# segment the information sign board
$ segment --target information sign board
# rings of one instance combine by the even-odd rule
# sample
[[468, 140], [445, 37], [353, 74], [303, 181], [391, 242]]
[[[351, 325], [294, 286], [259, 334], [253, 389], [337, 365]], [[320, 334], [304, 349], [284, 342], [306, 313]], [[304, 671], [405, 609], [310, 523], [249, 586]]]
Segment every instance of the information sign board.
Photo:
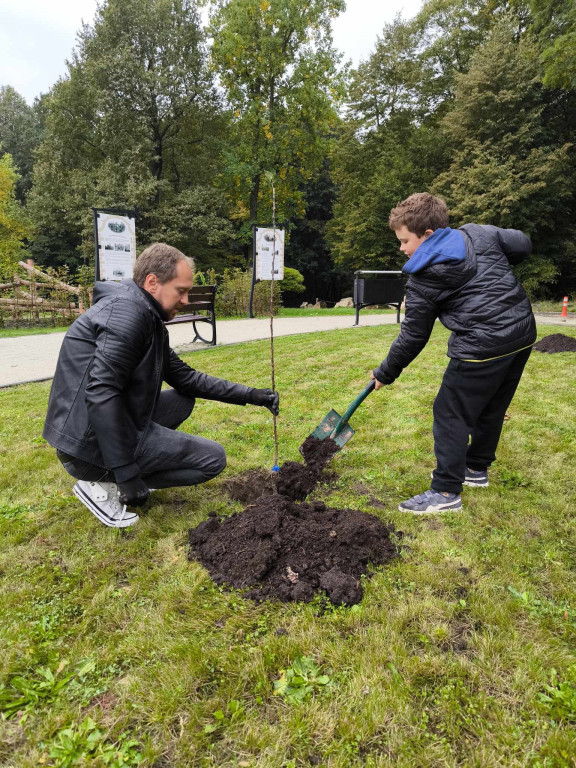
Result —
[[111, 209], [94, 209], [94, 215], [96, 246], [96, 280], [119, 281], [132, 278], [136, 255], [135, 212]]
[[[284, 251], [285, 233], [283, 229], [275, 228], [271, 228], [255, 227], [254, 239], [255, 257], [255, 280], [280, 280], [284, 279]], [[272, 274], [272, 264], [274, 256], [274, 274]]]

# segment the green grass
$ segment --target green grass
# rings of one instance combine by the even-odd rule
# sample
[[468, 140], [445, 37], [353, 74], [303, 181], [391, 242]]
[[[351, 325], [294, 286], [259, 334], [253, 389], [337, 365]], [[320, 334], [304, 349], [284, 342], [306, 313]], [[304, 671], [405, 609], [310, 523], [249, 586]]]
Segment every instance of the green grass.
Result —
[[[282, 307], [279, 313], [279, 317], [313, 317], [327, 315], [355, 315], [355, 308], [328, 308], [324, 309], [302, 308], [288, 308]], [[396, 309], [387, 308], [382, 309], [365, 309], [361, 310], [361, 314], [384, 314], [396, 313]]]
[[0, 328], [0, 338], [7, 338], [25, 336], [42, 334], [59, 333], [66, 332], [70, 326], [55, 326], [53, 327], [42, 327], [20, 328]]
[[[535, 300], [533, 303], [534, 312], [561, 313], [563, 304], [562, 299], [554, 301], [550, 300]], [[576, 301], [574, 297], [570, 297], [567, 307], [567, 311], [571, 314], [576, 313]]]
[[[576, 449], [572, 354], [532, 354], [505, 426], [489, 489], [464, 489], [464, 512], [419, 520], [397, 511], [398, 502], [428, 487], [433, 461], [430, 411], [445, 365], [446, 331], [437, 327], [427, 348], [394, 385], [371, 395], [353, 417], [356, 436], [332, 462], [339, 481], [317, 494], [332, 506], [360, 508], [394, 524], [406, 534], [401, 558], [366, 581], [363, 603], [352, 608], [306, 605], [255, 604], [215, 586], [201, 566], [187, 561], [186, 532], [213, 511], [228, 514], [242, 509], [224, 495], [221, 481], [248, 468], [269, 467], [274, 459], [270, 417], [262, 410], [201, 401], [185, 428], [224, 443], [230, 461], [223, 477], [198, 488], [157, 491], [138, 525], [122, 533], [102, 527], [71, 495], [72, 482], [40, 435], [50, 387], [49, 382], [0, 390], [0, 602], [2, 606], [0, 678], [0, 707], [8, 718], [0, 722], [0, 764], [20, 768], [48, 765], [259, 768], [378, 766], [446, 766], [561, 768], [576, 765], [576, 717]], [[298, 445], [332, 406], [341, 412], [366, 383], [368, 371], [381, 361], [398, 330], [392, 326], [281, 338], [276, 343], [277, 384], [283, 398], [279, 429], [281, 461], [298, 459]], [[259, 386], [269, 385], [267, 341], [195, 352], [186, 358], [202, 371]], [[387, 508], [372, 509], [369, 498], [378, 498]]]
[[[314, 309], [308, 308], [302, 309], [296, 308], [281, 308], [278, 317], [314, 317], [326, 315], [355, 315], [354, 308]], [[13, 329], [5, 328], [0, 328], [0, 338], [14, 337], [49, 333], [66, 332], [69, 326], [58, 326], [60, 327], [26, 328]], [[364, 314], [387, 314], [397, 312], [393, 309], [379, 309], [362, 310]], [[217, 322], [243, 319], [236, 317], [217, 317]]]

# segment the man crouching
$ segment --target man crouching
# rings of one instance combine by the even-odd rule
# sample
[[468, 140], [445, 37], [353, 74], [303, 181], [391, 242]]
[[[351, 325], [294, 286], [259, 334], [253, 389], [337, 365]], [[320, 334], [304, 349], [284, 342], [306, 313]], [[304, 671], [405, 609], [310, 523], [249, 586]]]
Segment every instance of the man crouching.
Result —
[[[94, 292], [94, 305], [72, 324], [63, 341], [52, 386], [43, 436], [54, 447], [66, 471], [77, 480], [72, 492], [104, 524], [111, 527], [126, 527], [136, 523], [140, 517], [126, 507], [142, 506], [147, 500], [151, 489], [196, 485], [215, 477], [226, 467], [225, 449], [215, 441], [176, 431], [177, 427], [190, 416], [197, 398], [241, 405], [251, 404], [266, 407], [277, 415], [279, 408], [279, 395], [268, 389], [257, 389], [210, 376], [193, 369], [181, 360], [170, 347], [164, 322], [173, 318], [179, 307], [188, 303], [188, 292], [193, 284], [193, 261], [173, 247], [159, 242], [145, 249], [136, 262], [133, 279], [120, 282], [97, 282]], [[161, 390], [163, 381], [172, 389]]]

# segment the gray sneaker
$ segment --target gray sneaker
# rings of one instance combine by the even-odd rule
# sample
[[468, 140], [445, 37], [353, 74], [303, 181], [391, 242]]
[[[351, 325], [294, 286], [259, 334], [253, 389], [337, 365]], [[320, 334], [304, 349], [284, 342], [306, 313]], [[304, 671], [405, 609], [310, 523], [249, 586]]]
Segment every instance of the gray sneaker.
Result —
[[73, 488], [73, 493], [104, 525], [111, 527], [124, 528], [135, 524], [140, 519], [136, 513], [127, 510], [126, 506], [120, 503], [117, 483], [88, 481], [78, 480]]
[[465, 475], [464, 485], [475, 487], [489, 487], [488, 474], [488, 470], [480, 470], [478, 471], [470, 469], [467, 466], [466, 470]]
[[407, 511], [416, 514], [427, 514], [448, 511], [461, 511], [462, 505], [460, 494], [437, 492], [431, 489], [425, 491], [423, 494], [417, 495], [400, 504], [398, 508], [401, 511]]
[[[465, 485], [475, 487], [489, 487], [488, 476], [488, 471], [484, 470], [478, 471], [472, 470], [466, 467], [465, 474], [465, 479], [462, 484]], [[429, 477], [434, 478], [434, 472], [431, 472]]]

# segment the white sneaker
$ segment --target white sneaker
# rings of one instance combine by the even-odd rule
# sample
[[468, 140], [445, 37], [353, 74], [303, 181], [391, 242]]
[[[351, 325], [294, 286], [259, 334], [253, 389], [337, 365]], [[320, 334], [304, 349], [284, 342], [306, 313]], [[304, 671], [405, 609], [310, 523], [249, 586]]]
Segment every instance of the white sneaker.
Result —
[[124, 528], [135, 524], [139, 520], [139, 516], [135, 513], [127, 510], [126, 505], [122, 505], [119, 499], [117, 483], [88, 481], [78, 480], [73, 488], [73, 493], [103, 524], [109, 527]]

